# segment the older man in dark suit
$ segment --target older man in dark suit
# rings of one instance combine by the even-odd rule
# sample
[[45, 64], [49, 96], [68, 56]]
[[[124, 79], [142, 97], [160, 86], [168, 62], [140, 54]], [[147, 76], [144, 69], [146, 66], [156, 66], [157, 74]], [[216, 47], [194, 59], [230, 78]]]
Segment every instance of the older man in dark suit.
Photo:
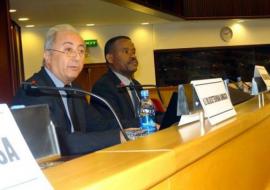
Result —
[[[63, 91], [55, 91], [26, 89], [20, 88], [13, 101], [13, 105], [24, 104], [22, 105], [48, 104], [50, 110], [51, 118], [56, 128], [60, 143], [61, 153], [65, 155], [83, 154], [101, 149], [105, 147], [120, 143], [120, 133], [117, 126], [117, 122], [106, 120], [91, 106], [89, 106], [84, 96], [73, 94]], [[60, 87], [69, 86], [76, 87], [73, 82], [82, 70], [84, 62], [85, 50], [84, 41], [76, 30], [71, 25], [58, 25], [53, 27], [48, 31], [44, 51], [44, 64], [40, 71], [27, 80], [43, 86]], [[105, 128], [108, 130], [99, 132], [92, 129]]]

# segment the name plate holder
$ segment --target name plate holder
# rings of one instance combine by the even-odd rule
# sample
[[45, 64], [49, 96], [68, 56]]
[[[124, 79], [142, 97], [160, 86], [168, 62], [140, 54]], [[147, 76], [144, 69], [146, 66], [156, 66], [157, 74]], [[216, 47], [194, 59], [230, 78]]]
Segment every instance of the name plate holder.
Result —
[[197, 96], [202, 108], [202, 110], [200, 113], [200, 120], [201, 126], [204, 126], [204, 116], [207, 117], [211, 125], [214, 125], [223, 121], [236, 115], [236, 112], [231, 102], [228, 92], [224, 83], [222, 79], [220, 78], [215, 78], [213, 79], [195, 80], [191, 82], [197, 95]]
[[0, 133], [0, 177], [1, 181], [0, 185], [0, 189], [7, 189], [11, 190], [26, 189], [52, 190], [53, 188], [45, 177], [42, 172], [30, 151], [10, 111], [6, 104], [0, 104], [0, 124], [1, 128]]
[[205, 125], [204, 112], [201, 105], [198, 97], [194, 88], [192, 84], [188, 84], [182, 85], [182, 84], [178, 86], [178, 94], [177, 111], [177, 115], [180, 116], [181, 114], [181, 118], [179, 122], [179, 126], [199, 120], [200, 126], [200, 134], [203, 135], [205, 134]]
[[252, 79], [252, 88], [251, 95], [257, 95], [258, 99], [258, 107], [260, 108], [264, 106], [265, 104], [264, 97], [264, 93], [269, 91], [270, 89], [270, 77], [267, 71], [264, 66], [262, 66], [256, 65], [254, 69], [254, 76]]

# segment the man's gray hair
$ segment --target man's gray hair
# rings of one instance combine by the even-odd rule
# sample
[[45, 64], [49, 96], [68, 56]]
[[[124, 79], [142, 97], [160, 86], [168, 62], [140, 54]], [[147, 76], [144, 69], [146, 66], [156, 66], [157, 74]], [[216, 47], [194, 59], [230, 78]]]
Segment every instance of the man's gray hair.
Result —
[[50, 28], [46, 35], [46, 38], [44, 47], [45, 51], [47, 49], [52, 49], [52, 47], [54, 43], [56, 36], [57, 33], [60, 32], [65, 32], [65, 31], [69, 32], [73, 32], [78, 34], [79, 35], [80, 35], [78, 31], [72, 26], [68, 24], [62, 24], [60, 25], [56, 25]]

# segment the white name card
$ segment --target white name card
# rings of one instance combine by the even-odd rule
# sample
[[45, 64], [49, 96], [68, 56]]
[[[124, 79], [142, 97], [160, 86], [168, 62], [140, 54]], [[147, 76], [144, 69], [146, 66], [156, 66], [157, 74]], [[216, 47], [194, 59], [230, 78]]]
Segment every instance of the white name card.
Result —
[[31, 153], [26, 143], [23, 138], [17, 125], [7, 105], [3, 104], [0, 104], [0, 178], [1, 180], [0, 185], [0, 189], [17, 190], [27, 190], [31, 189], [46, 190], [51, 190], [53, 189], [45, 177], [42, 172]]
[[184, 125], [192, 122], [197, 121], [201, 118], [200, 117], [199, 113], [195, 113], [193, 114], [185, 115], [181, 115], [180, 122], [179, 120], [178, 126]]
[[200, 102], [204, 111], [206, 118], [207, 116], [211, 125], [214, 125], [231, 117], [236, 115], [236, 113], [229, 96], [227, 91], [226, 91], [224, 83], [222, 79], [220, 78], [216, 78], [214, 79], [196, 80], [191, 82], [193, 85], [198, 96]]
[[261, 66], [255, 65], [254, 73], [254, 77], [261, 77], [263, 80], [267, 88], [267, 92], [268, 91], [270, 90], [270, 77], [267, 71], [264, 66]]

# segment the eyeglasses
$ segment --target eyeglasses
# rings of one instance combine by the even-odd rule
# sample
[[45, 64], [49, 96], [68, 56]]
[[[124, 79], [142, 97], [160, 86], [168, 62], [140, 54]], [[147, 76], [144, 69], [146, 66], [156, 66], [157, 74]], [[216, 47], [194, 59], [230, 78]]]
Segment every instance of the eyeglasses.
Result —
[[84, 49], [74, 50], [71, 48], [66, 48], [68, 49], [64, 49], [64, 51], [62, 51], [54, 49], [45, 49], [49, 51], [54, 51], [59, 52], [64, 54], [68, 57], [76, 57], [77, 55], [77, 53], [80, 57], [84, 57], [86, 54]]

